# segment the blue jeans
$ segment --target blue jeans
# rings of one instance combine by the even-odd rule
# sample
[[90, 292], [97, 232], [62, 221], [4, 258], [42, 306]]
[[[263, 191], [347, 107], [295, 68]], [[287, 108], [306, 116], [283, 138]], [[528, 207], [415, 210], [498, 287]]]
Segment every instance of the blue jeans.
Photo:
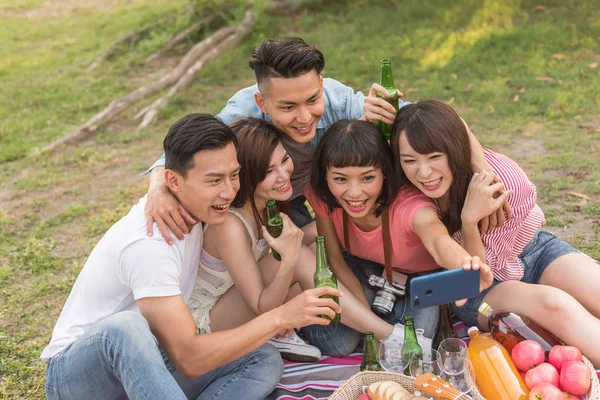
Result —
[[[355, 351], [362, 338], [362, 333], [342, 324], [325, 326], [311, 325], [301, 329], [302, 336], [311, 344], [319, 348], [322, 354], [339, 357], [348, 355]], [[439, 307], [430, 307], [415, 311], [410, 308], [405, 298], [398, 298], [386, 320], [392, 324], [403, 323], [406, 316], [412, 316], [415, 321], [415, 328], [424, 330], [424, 336], [432, 338], [435, 333], [439, 317]], [[369, 304], [373, 303], [376, 292], [368, 286], [368, 277], [372, 274], [382, 276], [384, 268], [380, 264], [359, 258], [344, 252], [344, 256], [347, 264], [360, 281]]]
[[[518, 257], [522, 262], [525, 275], [521, 278], [521, 282], [532, 284], [537, 284], [546, 268], [556, 259], [566, 254], [578, 252], [575, 248], [560, 239], [550, 232], [546, 231], [538, 230], [532, 239], [526, 246]], [[462, 321], [471, 326], [479, 326], [479, 328], [487, 330], [487, 327], [481, 327], [478, 323], [478, 309], [481, 303], [489, 291], [502, 282], [495, 279], [490, 287], [483, 291], [476, 297], [469, 299], [465, 305], [459, 307], [452, 303], [451, 306], [454, 312]]]
[[223, 399], [241, 398], [248, 399], [264, 399], [273, 389], [283, 373], [283, 365], [278, 351], [272, 345], [265, 345], [243, 357], [192, 380], [182, 377], [163, 354], [144, 317], [136, 312], [124, 311], [106, 318], [90, 329], [69, 346], [48, 361], [46, 379], [46, 392], [48, 399]]

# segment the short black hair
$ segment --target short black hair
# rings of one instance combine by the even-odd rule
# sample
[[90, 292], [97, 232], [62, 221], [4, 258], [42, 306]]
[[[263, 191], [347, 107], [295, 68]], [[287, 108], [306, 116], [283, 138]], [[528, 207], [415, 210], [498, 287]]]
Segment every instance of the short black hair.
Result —
[[375, 211], [375, 215], [378, 216], [393, 203], [399, 190], [399, 184], [397, 178], [391, 149], [382, 132], [374, 125], [368, 121], [342, 119], [332, 125], [326, 132], [318, 144], [311, 167], [311, 186], [317, 197], [328, 206], [331, 212], [336, 208], [341, 207], [329, 189], [326, 178], [327, 171], [329, 167], [341, 168], [346, 167], [365, 167], [369, 166], [380, 168], [384, 177], [383, 187], [377, 201], [380, 204]]
[[171, 126], [163, 142], [163, 146], [165, 154], [165, 168], [172, 170], [177, 172], [185, 178], [188, 171], [194, 167], [194, 156], [198, 151], [222, 149], [232, 142], [237, 149], [237, 139], [231, 128], [212, 115], [195, 113], [187, 115], [176, 122]]
[[260, 86], [267, 78], [294, 78], [300, 76], [313, 70], [319, 75], [325, 66], [324, 56], [321, 51], [313, 46], [309, 45], [302, 39], [298, 37], [287, 37], [277, 40], [263, 40], [253, 53], [249, 65], [255, 71], [256, 81]]

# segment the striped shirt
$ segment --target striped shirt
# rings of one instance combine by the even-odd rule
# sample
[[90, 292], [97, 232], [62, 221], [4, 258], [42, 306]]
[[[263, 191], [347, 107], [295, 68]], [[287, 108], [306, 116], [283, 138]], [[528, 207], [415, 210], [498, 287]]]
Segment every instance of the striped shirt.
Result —
[[[505, 156], [494, 152], [488, 149], [484, 149], [485, 158], [504, 185], [504, 190], [513, 190], [512, 194], [507, 200], [513, 211], [513, 218], [507, 220], [503, 226], [495, 229], [481, 236], [486, 252], [487, 263], [490, 267], [495, 278], [500, 281], [513, 280], [521, 280], [524, 274], [523, 265], [519, 256], [528, 243], [532, 240], [536, 232], [545, 222], [544, 214], [536, 202], [536, 188], [516, 162]], [[460, 242], [461, 236], [461, 231], [454, 233], [454, 239]]]

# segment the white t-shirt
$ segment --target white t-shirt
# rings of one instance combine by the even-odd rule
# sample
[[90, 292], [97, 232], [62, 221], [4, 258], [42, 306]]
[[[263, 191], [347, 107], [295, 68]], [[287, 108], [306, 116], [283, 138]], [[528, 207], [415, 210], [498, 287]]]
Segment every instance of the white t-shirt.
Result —
[[124, 310], [139, 311], [136, 300], [148, 297], [159, 297], [181, 295], [187, 304], [192, 292], [197, 272], [203, 241], [203, 230], [201, 224], [194, 226], [181, 242], [173, 235], [174, 245], [170, 246], [163, 238], [155, 223], [153, 237], [147, 237], [144, 209], [146, 198], [144, 197], [131, 209], [129, 213], [109, 229], [93, 250], [77, 279], [72, 289], [54, 329], [51, 341], [42, 353], [41, 358], [47, 360], [60, 352], [102, 319]]

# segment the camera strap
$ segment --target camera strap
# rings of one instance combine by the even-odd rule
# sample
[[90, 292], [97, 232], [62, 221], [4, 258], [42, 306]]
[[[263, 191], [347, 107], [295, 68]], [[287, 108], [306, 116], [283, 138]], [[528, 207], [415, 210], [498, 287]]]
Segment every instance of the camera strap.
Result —
[[[384, 271], [387, 281], [391, 283], [393, 282], [391, 261], [391, 240], [389, 224], [389, 208], [386, 208], [382, 214], [382, 227], [384, 255], [385, 264], [384, 265]], [[343, 227], [345, 248], [348, 253], [351, 253], [349, 237], [348, 220], [349, 218], [347, 213], [342, 210], [343, 218]]]

